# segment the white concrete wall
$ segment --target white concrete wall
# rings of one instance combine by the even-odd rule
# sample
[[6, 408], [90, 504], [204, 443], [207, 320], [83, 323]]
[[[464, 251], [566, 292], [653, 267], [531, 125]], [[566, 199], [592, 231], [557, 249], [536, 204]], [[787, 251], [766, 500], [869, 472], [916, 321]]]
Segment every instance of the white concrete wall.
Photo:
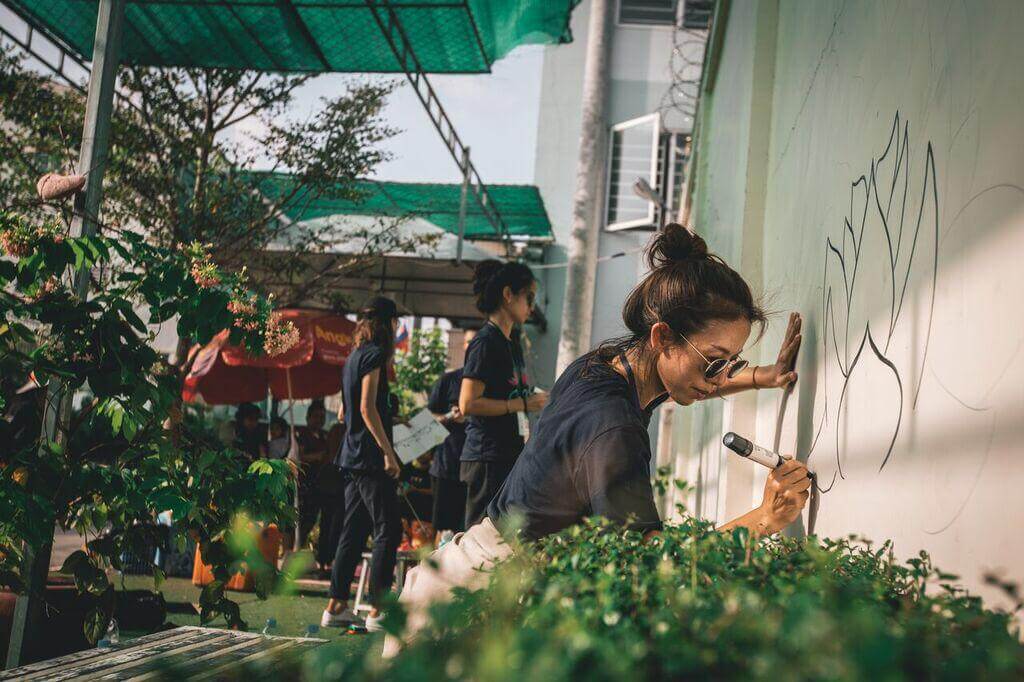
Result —
[[[676, 454], [678, 472], [697, 471], [705, 487], [696, 498], [702, 512], [718, 518], [759, 501], [764, 471], [747, 472], [743, 486], [729, 483], [734, 458], [724, 457], [716, 445], [722, 431], [740, 424], [760, 442], [806, 457], [824, 485], [835, 484], [822, 498], [815, 531], [825, 535], [863, 534], [878, 541], [892, 537], [904, 557], [926, 548], [941, 567], [962, 575], [964, 584], [992, 597], [981, 584], [983, 571], [996, 568], [1013, 580], [1024, 581], [1024, 464], [1020, 442], [1024, 420], [1024, 270], [1015, 262], [1024, 249], [1024, 71], [1024, 4], [1014, 0], [869, 2], [764, 0], [732, 4], [714, 90], [702, 103], [707, 124], [701, 137], [695, 222], [717, 250], [749, 273], [775, 311], [800, 310], [806, 319], [798, 387], [783, 405], [780, 392], [761, 392], [749, 420], [742, 401], [679, 411], [674, 427], [688, 436]], [[763, 363], [773, 358], [784, 327], [781, 315], [763, 342], [747, 355]]]

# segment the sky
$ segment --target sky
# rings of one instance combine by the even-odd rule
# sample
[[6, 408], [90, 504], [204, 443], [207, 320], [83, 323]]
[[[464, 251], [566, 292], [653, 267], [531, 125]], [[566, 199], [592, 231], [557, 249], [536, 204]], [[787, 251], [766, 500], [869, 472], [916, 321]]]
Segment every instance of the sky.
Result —
[[[432, 75], [428, 76], [462, 140], [471, 148], [471, 157], [485, 183], [533, 183], [543, 46], [527, 45], [518, 48], [494, 64], [490, 74], [470, 75]], [[384, 180], [431, 182], [457, 182], [461, 180], [456, 164], [445, 147], [422, 105], [402, 73], [391, 76], [330, 74], [317, 77], [298, 92], [293, 107], [285, 116], [303, 119], [313, 112], [322, 98], [334, 95], [351, 78], [392, 79], [401, 85], [389, 97], [384, 116], [389, 125], [401, 131], [383, 147], [392, 154], [392, 159], [380, 165], [372, 176]], [[0, 23], [18, 33], [23, 31], [23, 24], [0, 6]], [[40, 40], [37, 44], [47, 58], [56, 60], [57, 52]], [[243, 135], [256, 131], [241, 129], [236, 134]]]
[[[485, 183], [533, 183], [543, 46], [522, 46], [494, 64], [490, 74], [472, 75], [428, 75], [460, 138], [471, 148], [471, 158]], [[322, 98], [334, 95], [351, 78], [389, 79], [401, 84], [389, 98], [384, 115], [388, 124], [401, 131], [384, 145], [394, 158], [378, 166], [374, 177], [385, 180], [428, 182], [457, 182], [461, 180], [458, 169], [414, 91], [403, 74], [391, 76], [332, 74], [318, 77], [297, 92], [294, 106], [288, 115], [303, 118], [312, 114]]]

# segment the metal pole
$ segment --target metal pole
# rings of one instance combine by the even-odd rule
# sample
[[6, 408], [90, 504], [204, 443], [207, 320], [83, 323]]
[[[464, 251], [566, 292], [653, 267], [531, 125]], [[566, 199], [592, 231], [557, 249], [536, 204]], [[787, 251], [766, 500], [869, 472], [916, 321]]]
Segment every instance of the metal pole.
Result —
[[577, 170], [577, 182], [573, 200], [572, 228], [568, 248], [568, 263], [556, 374], [560, 374], [567, 366], [590, 347], [598, 243], [602, 221], [599, 211], [599, 201], [607, 156], [606, 96], [609, 77], [609, 60], [613, 3], [609, 0], [593, 0], [591, 4], [582, 98], [582, 125]]
[[457, 265], [461, 266], [462, 262], [466, 217], [467, 219], [467, 204], [469, 184], [470, 183], [469, 146], [463, 148], [461, 168], [463, 175], [461, 190], [459, 216], [458, 222]]
[[[98, 213], [102, 197], [102, 182], [107, 153], [117, 67], [119, 63], [125, 0], [99, 0], [91, 75], [87, 97], [83, 135], [77, 171], [87, 176], [84, 194], [77, 195], [70, 233], [71, 237], [95, 235], [98, 227]], [[41, 640], [44, 615], [43, 606], [52, 542], [36, 551], [26, 546], [22, 570], [26, 592], [19, 596], [16, 604], [6, 662], [6, 668], [18, 667], [28, 646]], [[42, 437], [43, 445], [49, 442], [66, 443], [72, 395], [64, 390], [61, 382], [53, 378], [48, 385]], [[87, 293], [90, 273], [87, 267], [72, 274], [74, 290], [83, 301]]]
[[296, 513], [296, 521], [294, 529], [292, 552], [301, 552], [301, 528], [302, 522], [299, 480], [302, 474], [302, 463], [295, 436], [294, 417], [294, 402], [290, 366], [286, 370], [288, 398], [288, 413], [290, 442], [289, 446], [288, 457], [294, 464], [296, 468], [296, 474], [294, 490], [294, 509]]

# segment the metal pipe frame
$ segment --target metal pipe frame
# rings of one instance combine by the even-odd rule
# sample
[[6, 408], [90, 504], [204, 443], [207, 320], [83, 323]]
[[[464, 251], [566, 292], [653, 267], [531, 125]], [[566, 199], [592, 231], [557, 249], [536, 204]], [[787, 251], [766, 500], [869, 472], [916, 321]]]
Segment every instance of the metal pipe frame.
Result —
[[383, 35], [416, 94], [464, 177], [469, 178], [469, 190], [500, 238], [505, 241], [507, 250], [511, 251], [511, 238], [506, 224], [482, 181], [450, 119], [426, 76], [394, 9], [387, 0], [365, 0], [366, 5], [371, 11]]
[[[26, 53], [38, 61], [73, 88], [81, 93], [86, 94], [86, 87], [65, 72], [65, 65], [68, 60], [72, 61], [82, 69], [84, 76], [88, 77], [91, 71], [90, 67], [61, 42], [49, 33], [42, 30], [34, 21], [6, 3], [3, 5], [27, 26], [27, 35], [21, 38], [0, 24], [0, 33]], [[34, 47], [33, 40], [37, 32], [42, 33], [45, 37], [59, 52], [58, 64], [54, 64]]]

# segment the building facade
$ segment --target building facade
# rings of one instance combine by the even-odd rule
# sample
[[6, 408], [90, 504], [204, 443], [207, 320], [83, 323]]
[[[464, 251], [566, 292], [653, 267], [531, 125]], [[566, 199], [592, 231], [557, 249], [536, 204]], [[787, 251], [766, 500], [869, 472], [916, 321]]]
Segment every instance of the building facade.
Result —
[[752, 363], [773, 362], [790, 309], [805, 317], [797, 384], [792, 392], [767, 391], [677, 410], [662, 438], [662, 456], [696, 488], [677, 498], [706, 517], [723, 521], [759, 503], [766, 472], [723, 450], [720, 437], [728, 429], [808, 461], [823, 489], [816, 514], [806, 513], [790, 532], [894, 540], [897, 556], [910, 557], [925, 549], [942, 569], [958, 574], [967, 588], [998, 601], [998, 593], [983, 584], [988, 570], [1017, 583], [1024, 579], [1020, 519], [1024, 517], [1024, 468], [1018, 439], [1024, 406], [1024, 316], [1019, 303], [1024, 277], [1014, 258], [1024, 250], [1024, 134], [1021, 129], [1024, 5], [1012, 0], [871, 2], [756, 0], [719, 4], [695, 138], [693, 223], [715, 251], [737, 266], [776, 314], [765, 338], [745, 353]]

